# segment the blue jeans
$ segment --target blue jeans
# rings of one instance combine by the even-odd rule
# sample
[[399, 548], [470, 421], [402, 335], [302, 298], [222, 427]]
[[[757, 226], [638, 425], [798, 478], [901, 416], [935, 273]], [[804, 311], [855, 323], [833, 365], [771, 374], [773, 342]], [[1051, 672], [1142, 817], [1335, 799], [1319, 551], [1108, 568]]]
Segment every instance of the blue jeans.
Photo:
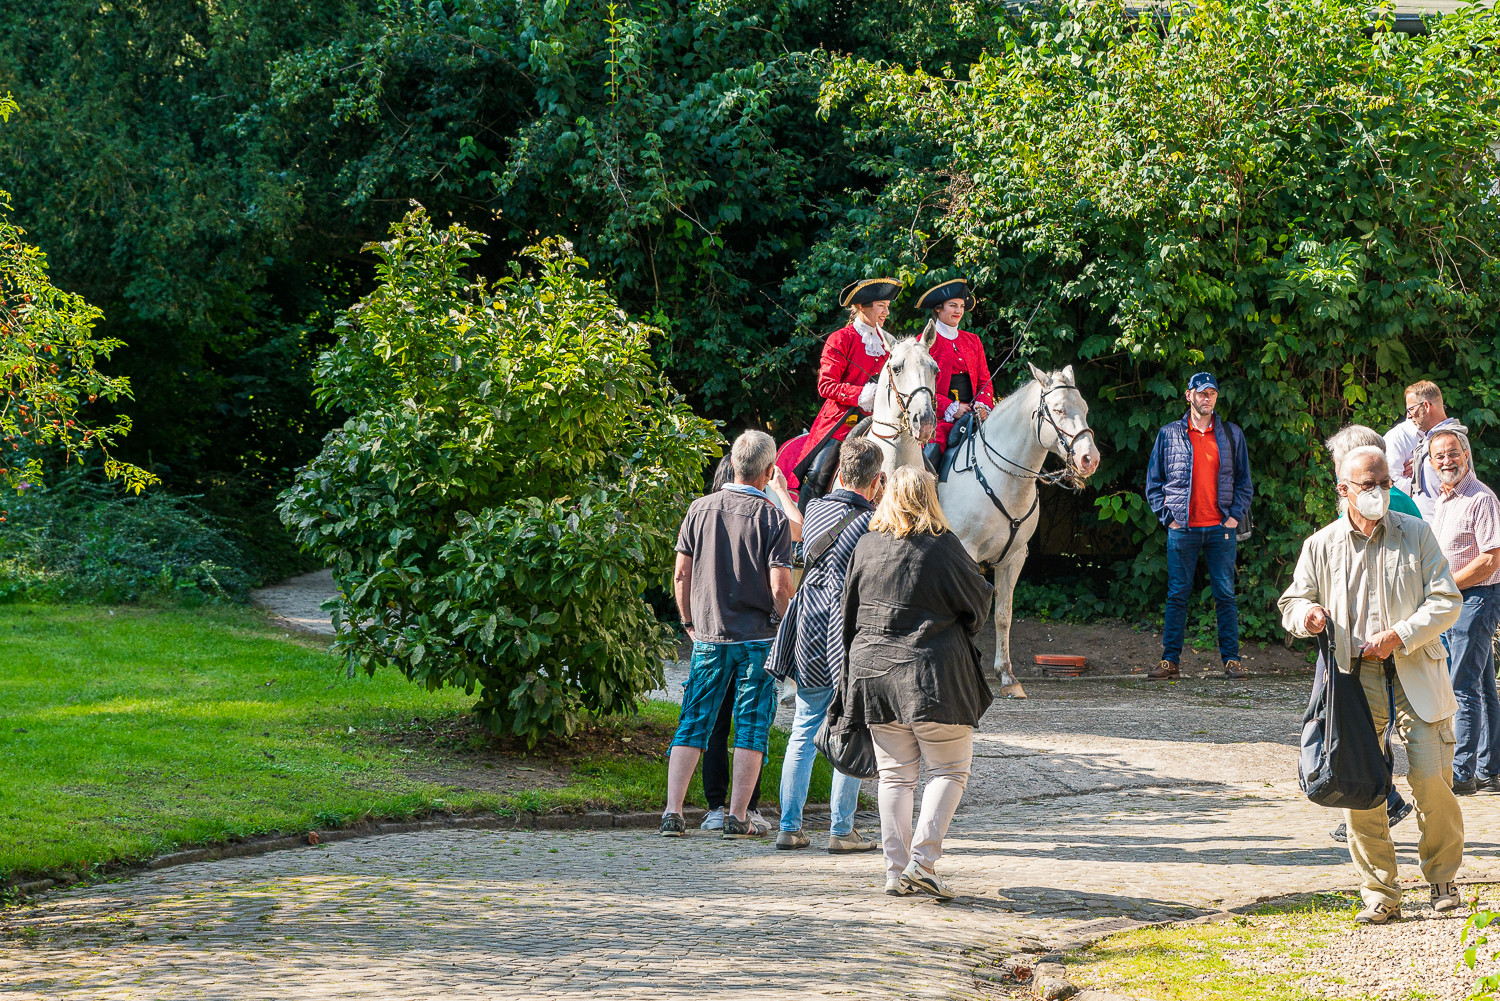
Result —
[[[817, 753], [814, 744], [815, 735], [823, 720], [835, 690], [831, 687], [798, 688], [794, 719], [788, 740], [781, 777], [780, 794], [780, 830], [797, 832], [802, 826], [802, 814]], [[861, 782], [834, 770], [830, 795], [832, 819], [830, 834], [843, 837], [851, 834]]]
[[1167, 547], [1168, 571], [1168, 593], [1166, 602], [1162, 659], [1177, 664], [1180, 660], [1184, 641], [1188, 601], [1200, 552], [1203, 556], [1216, 607], [1219, 650], [1222, 661], [1239, 660], [1238, 612], [1234, 588], [1234, 576], [1237, 547], [1236, 530], [1221, 525], [1197, 528], [1169, 529]]
[[1492, 639], [1500, 620], [1500, 585], [1473, 586], [1462, 591], [1463, 603], [1460, 618], [1445, 634], [1450, 646], [1449, 669], [1458, 709], [1455, 719], [1456, 744], [1453, 767], [1454, 782], [1500, 775], [1500, 697], [1497, 693]]

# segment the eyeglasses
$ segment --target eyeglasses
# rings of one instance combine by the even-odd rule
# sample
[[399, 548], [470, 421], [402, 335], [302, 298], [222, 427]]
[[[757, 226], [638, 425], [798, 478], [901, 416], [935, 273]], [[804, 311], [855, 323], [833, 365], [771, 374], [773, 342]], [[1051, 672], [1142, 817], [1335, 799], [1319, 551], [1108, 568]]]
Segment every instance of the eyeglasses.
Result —
[[1429, 401], [1421, 401], [1406, 408], [1405, 413], [1405, 417], [1409, 420], [1413, 419], [1417, 411], [1423, 407], [1429, 405]]

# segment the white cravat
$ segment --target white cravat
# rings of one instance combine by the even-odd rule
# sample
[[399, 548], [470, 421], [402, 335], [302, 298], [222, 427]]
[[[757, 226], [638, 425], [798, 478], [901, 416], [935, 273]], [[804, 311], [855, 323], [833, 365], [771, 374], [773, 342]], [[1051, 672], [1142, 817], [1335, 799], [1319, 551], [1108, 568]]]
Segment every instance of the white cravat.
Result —
[[886, 355], [886, 349], [877, 329], [859, 317], [854, 317], [853, 326], [861, 336], [866, 353], [874, 357], [880, 357]]
[[937, 330], [943, 337], [951, 341], [957, 338], [960, 329], [955, 326], [951, 326], [940, 320], [934, 318], [934, 322]]

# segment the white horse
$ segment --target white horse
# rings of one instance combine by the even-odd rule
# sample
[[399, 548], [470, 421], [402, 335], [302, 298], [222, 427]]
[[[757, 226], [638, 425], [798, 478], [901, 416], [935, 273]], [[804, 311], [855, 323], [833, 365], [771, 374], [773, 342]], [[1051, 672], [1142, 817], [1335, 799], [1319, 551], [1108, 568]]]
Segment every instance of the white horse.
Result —
[[[947, 480], [939, 485], [939, 499], [945, 515], [971, 556], [982, 566], [993, 566], [995, 590], [993, 615], [996, 638], [995, 672], [1006, 696], [1025, 698], [1025, 691], [1013, 673], [1009, 647], [1013, 591], [1038, 520], [1038, 478], [1063, 480], [1077, 487], [1099, 467], [1100, 455], [1087, 421], [1088, 408], [1075, 383], [1072, 365], [1051, 374], [1031, 365], [1033, 381], [1000, 401], [972, 437], [972, 448], [966, 441]], [[1063, 458], [1066, 468], [1059, 475], [1041, 472], [1048, 452]]]
[[910, 464], [925, 469], [921, 448], [932, 438], [937, 422], [935, 389], [939, 366], [929, 353], [936, 336], [935, 331], [893, 342], [885, 330], [879, 330], [880, 335], [890, 355], [879, 376], [868, 436], [880, 447], [884, 455], [883, 470], [888, 473]]

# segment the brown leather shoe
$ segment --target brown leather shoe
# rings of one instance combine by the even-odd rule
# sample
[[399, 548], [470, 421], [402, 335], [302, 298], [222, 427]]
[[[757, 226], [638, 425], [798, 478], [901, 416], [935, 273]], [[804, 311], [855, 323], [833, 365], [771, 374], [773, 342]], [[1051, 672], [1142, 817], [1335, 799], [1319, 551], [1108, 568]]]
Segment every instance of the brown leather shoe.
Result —
[[1177, 678], [1179, 675], [1179, 666], [1174, 662], [1165, 659], [1160, 661], [1157, 667], [1145, 676], [1150, 680], [1163, 680]]
[[1236, 659], [1232, 659], [1225, 662], [1224, 667], [1225, 677], [1232, 679], [1244, 679], [1248, 677], [1248, 673], [1243, 668], [1240, 660]]

